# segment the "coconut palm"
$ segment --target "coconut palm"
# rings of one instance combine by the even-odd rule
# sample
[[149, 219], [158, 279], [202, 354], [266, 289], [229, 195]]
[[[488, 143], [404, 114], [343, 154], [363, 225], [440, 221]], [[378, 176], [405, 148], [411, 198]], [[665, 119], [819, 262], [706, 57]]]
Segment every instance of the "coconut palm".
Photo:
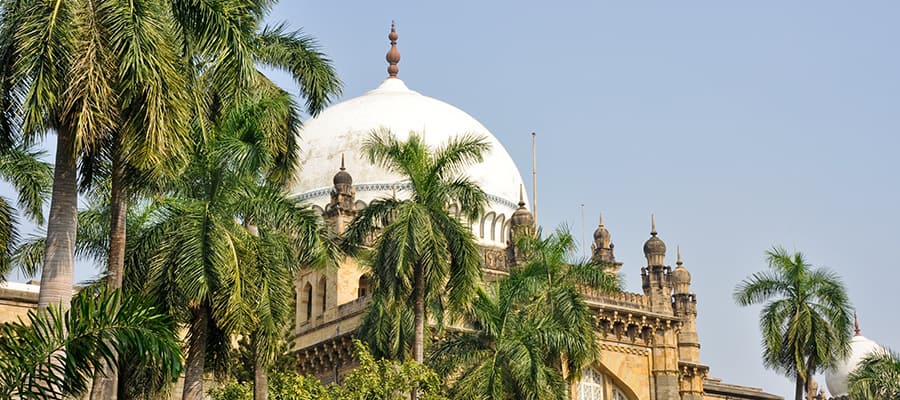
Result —
[[173, 320], [150, 305], [146, 299], [134, 296], [121, 296], [120, 292], [108, 292], [104, 290], [97, 294], [83, 292], [72, 301], [70, 310], [58, 305], [49, 307], [46, 312], [30, 311], [26, 320], [6, 324], [0, 327], [0, 397], [27, 399], [59, 399], [76, 397], [84, 393], [101, 360], [114, 363], [113, 354], [128, 354], [135, 361], [161, 372], [170, 380], [177, 379], [181, 370], [181, 352], [175, 324]]
[[[460, 136], [433, 150], [428, 147], [421, 136], [412, 131], [407, 141], [400, 141], [387, 130], [371, 132], [361, 147], [369, 161], [408, 180], [410, 186], [408, 199], [376, 199], [360, 212], [347, 228], [346, 239], [350, 247], [362, 246], [371, 233], [376, 235], [372, 248], [373, 295], [377, 304], [406, 304], [413, 312], [413, 360], [424, 362], [425, 323], [428, 311], [440, 322], [445, 305], [452, 309], [463, 309], [469, 304], [477, 289], [481, 274], [479, 252], [471, 231], [446, 211], [449, 204], [457, 204], [467, 218], [474, 219], [481, 215], [487, 201], [485, 193], [464, 175], [465, 167], [481, 161], [490, 147], [484, 138], [470, 135]], [[364, 336], [379, 335], [385, 331], [378, 329], [373, 332], [361, 331]], [[386, 342], [383, 338], [369, 341], [376, 345]], [[392, 350], [372, 348], [377, 352], [388, 352]], [[393, 354], [402, 358], [406, 354]]]
[[[18, 193], [17, 206], [22, 209], [25, 215], [37, 223], [42, 225], [43, 221], [42, 206], [48, 195], [52, 176], [51, 167], [48, 163], [39, 161], [44, 152], [37, 152], [18, 146], [0, 147], [0, 178], [11, 183]], [[0, 196], [0, 282], [2, 282], [14, 263], [11, 262], [14, 250], [19, 238], [17, 227], [18, 223], [17, 213], [15, 209], [6, 198]]]
[[582, 368], [599, 358], [595, 324], [581, 291], [586, 288], [606, 293], [620, 291], [620, 283], [617, 277], [609, 273], [606, 265], [570, 261], [575, 245], [574, 239], [564, 226], [545, 239], [524, 235], [514, 242], [523, 251], [524, 263], [480, 295], [469, 318], [475, 329], [451, 330], [430, 356], [441, 375], [455, 377], [451, 392], [456, 399], [473, 398], [496, 399], [519, 398], [537, 399], [552, 398], [561, 399], [568, 398], [567, 381], [572, 382]]
[[292, 313], [293, 269], [301, 264], [326, 259], [322, 223], [319, 216], [312, 210], [287, 197], [283, 187], [272, 183], [281, 149], [295, 131], [286, 128], [277, 104], [290, 104], [290, 97], [285, 94], [274, 99], [263, 97], [252, 100], [228, 112], [212, 124], [207, 132], [197, 131], [199, 145], [197, 153], [182, 177], [174, 183], [168, 195], [156, 201], [160, 208], [154, 224], [162, 231], [146, 280], [165, 307], [190, 327], [185, 379], [185, 399], [199, 398], [203, 394], [202, 381], [210, 340], [221, 340], [227, 347], [229, 334], [240, 333], [253, 335], [260, 368], [265, 369], [274, 356], [273, 341], [282, 336]]
[[763, 359], [766, 366], [795, 379], [796, 385], [795, 399], [802, 400], [805, 390], [812, 392], [812, 375], [847, 357], [851, 335], [852, 309], [843, 284], [837, 275], [825, 268], [815, 268], [807, 262], [802, 253], [790, 253], [782, 247], [774, 247], [766, 253], [769, 270], [755, 273], [743, 281], [735, 288], [734, 297], [737, 304], [744, 306], [765, 303], [760, 313], [760, 327], [763, 338]]
[[0, 137], [22, 137], [27, 143], [51, 130], [57, 134], [56, 158], [47, 235], [47, 248], [39, 306], [44, 307], [53, 303], [67, 304], [71, 296], [74, 241], [77, 222], [76, 164], [79, 156], [98, 147], [115, 132], [124, 137], [146, 142], [147, 147], [135, 142], [123, 142], [123, 151], [146, 165], [153, 165], [167, 159], [188, 138], [184, 131], [189, 114], [184, 64], [178, 44], [174, 22], [164, 3], [153, 1], [118, 2], [114, 1], [67, 1], [4, 0], [0, 17], [0, 103], [4, 111], [0, 123]]
[[848, 377], [849, 396], [853, 399], [867, 400], [900, 399], [900, 354], [887, 350], [881, 350], [868, 355], [861, 360], [858, 366]]

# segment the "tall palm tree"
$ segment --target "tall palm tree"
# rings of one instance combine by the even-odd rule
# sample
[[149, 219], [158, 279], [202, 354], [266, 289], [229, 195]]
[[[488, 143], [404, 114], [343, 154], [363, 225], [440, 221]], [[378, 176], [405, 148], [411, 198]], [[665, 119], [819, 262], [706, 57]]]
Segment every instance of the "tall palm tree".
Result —
[[151, 305], [144, 298], [133, 296], [121, 296], [120, 292], [108, 292], [104, 290], [97, 294], [83, 292], [72, 302], [70, 310], [58, 305], [52, 306], [45, 312], [30, 311], [26, 320], [0, 326], [0, 397], [27, 399], [59, 399], [76, 397], [84, 393], [101, 360], [114, 363], [113, 355], [127, 353], [135, 361], [156, 369], [170, 380], [176, 379], [181, 371], [181, 351], [174, 321]]
[[175, 34], [177, 30], [171, 14], [161, 2], [145, 0], [131, 2], [4, 0], [0, 17], [0, 83], [3, 87], [0, 102], [4, 111], [0, 123], [0, 136], [22, 136], [27, 143], [51, 130], [57, 134], [56, 158], [47, 233], [47, 248], [39, 304], [42, 308], [54, 303], [67, 305], [72, 293], [73, 254], [77, 220], [76, 165], [79, 155], [93, 151], [114, 133], [126, 137], [140, 137], [148, 146], [124, 143], [122, 150], [149, 166], [170, 158], [188, 137], [184, 131], [189, 114], [184, 64]]
[[[0, 178], [11, 183], [18, 193], [17, 206], [21, 208], [26, 216], [39, 224], [44, 223], [42, 206], [49, 194], [52, 173], [50, 164], [39, 160], [44, 152], [37, 152], [18, 146], [0, 147]], [[17, 213], [14, 206], [4, 197], [0, 197], [0, 282], [4, 281], [6, 275], [13, 265], [12, 258], [19, 236], [17, 227], [18, 223]]]
[[825, 268], [813, 268], [799, 251], [792, 254], [783, 248], [777, 246], [766, 252], [769, 270], [755, 273], [736, 286], [733, 299], [741, 306], [765, 303], [760, 313], [760, 327], [763, 337], [763, 359], [766, 366], [795, 379], [796, 385], [795, 399], [803, 399], [804, 389], [812, 393], [812, 375], [829, 367], [848, 354], [851, 335], [852, 309], [843, 284], [837, 275]]
[[574, 239], [564, 226], [545, 239], [524, 235], [516, 239], [516, 246], [524, 251], [525, 262], [478, 297], [470, 317], [475, 329], [451, 330], [430, 356], [442, 375], [457, 377], [452, 385], [452, 393], [455, 398], [505, 399], [510, 398], [568, 398], [567, 387], [585, 365], [598, 359], [599, 353], [592, 316], [581, 292], [585, 288], [606, 292], [620, 291], [620, 279], [609, 273], [606, 265], [570, 261], [576, 245]]
[[361, 147], [369, 161], [407, 179], [411, 187], [408, 199], [375, 199], [351, 222], [346, 233], [347, 243], [352, 247], [362, 246], [371, 233], [377, 236], [372, 248], [373, 295], [377, 304], [406, 304], [413, 312], [413, 360], [424, 362], [425, 323], [429, 304], [433, 316], [440, 321], [444, 304], [451, 309], [464, 309], [472, 299], [480, 282], [481, 262], [478, 249], [471, 231], [446, 211], [449, 204], [457, 204], [467, 218], [475, 219], [483, 212], [487, 199], [485, 193], [464, 175], [465, 167], [481, 161], [491, 145], [483, 138], [470, 135], [458, 136], [432, 151], [420, 136], [412, 131], [407, 141], [400, 141], [387, 130], [371, 132]]
[[282, 96], [273, 99], [265, 96], [251, 100], [231, 110], [213, 123], [207, 132], [197, 131], [199, 145], [195, 156], [185, 172], [164, 197], [156, 201], [160, 208], [154, 224], [162, 231], [147, 280], [165, 306], [190, 326], [185, 379], [185, 399], [196, 399], [203, 395], [202, 380], [209, 341], [235, 333], [254, 334], [260, 369], [274, 358], [272, 341], [281, 337], [291, 314], [293, 269], [301, 263], [324, 259], [323, 223], [314, 211], [289, 198], [281, 186], [270, 181], [278, 174], [277, 164], [287, 136], [295, 134], [293, 130], [284, 128], [280, 104], [290, 104], [290, 97], [281, 92]]
[[853, 399], [867, 400], [900, 399], [900, 354], [889, 350], [883, 350], [867, 355], [852, 373], [848, 376], [849, 396]]

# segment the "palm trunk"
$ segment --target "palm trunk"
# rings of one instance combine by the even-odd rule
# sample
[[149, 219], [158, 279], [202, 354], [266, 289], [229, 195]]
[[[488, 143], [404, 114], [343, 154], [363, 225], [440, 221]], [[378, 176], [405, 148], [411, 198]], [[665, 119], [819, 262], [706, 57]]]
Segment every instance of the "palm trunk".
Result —
[[[415, 362], [424, 363], [424, 346], [425, 306], [425, 280], [424, 271], [421, 266], [415, 266], [414, 277], [415, 282], [414, 287], [414, 330], [414, 344], [413, 348]], [[413, 388], [411, 395], [411, 400], [418, 400], [418, 388]]]
[[424, 363], [424, 336], [425, 314], [425, 283], [424, 272], [421, 267], [416, 267], [414, 274], [415, 283], [414, 292], [415, 299], [414, 312], [414, 360], [420, 363]]
[[58, 304], [67, 309], [72, 296], [75, 241], [77, 226], [77, 179], [76, 158], [73, 135], [61, 126], [57, 132], [57, 143], [54, 172], [54, 176], [47, 230], [46, 250], [42, 272], [38, 307], [43, 309], [53, 304]]
[[254, 346], [255, 359], [254, 364], [254, 380], [253, 384], [254, 388], [254, 400], [268, 400], [268, 387], [267, 362], [264, 356], [257, 346]]
[[210, 311], [208, 306], [204, 304], [194, 313], [189, 330], [188, 354], [186, 361], [184, 387], [182, 400], [198, 400], [202, 399], [204, 394], [203, 387], [203, 378], [205, 367], [205, 357], [207, 344], [208, 334], [209, 315]]
[[797, 372], [796, 375], [795, 398], [795, 400], [803, 400], [804, 384], [804, 380], [801, 376], [800, 372]]
[[[126, 241], [126, 218], [128, 205], [126, 188], [124, 187], [125, 167], [121, 153], [121, 149], [118, 142], [114, 142], [112, 152], [110, 218], [109, 251], [107, 279], [107, 287], [110, 291], [122, 289], [124, 272], [124, 265]], [[102, 400], [117, 400], [118, 372], [116, 367], [103, 362], [101, 370], [95, 377], [91, 393], [91, 399]]]

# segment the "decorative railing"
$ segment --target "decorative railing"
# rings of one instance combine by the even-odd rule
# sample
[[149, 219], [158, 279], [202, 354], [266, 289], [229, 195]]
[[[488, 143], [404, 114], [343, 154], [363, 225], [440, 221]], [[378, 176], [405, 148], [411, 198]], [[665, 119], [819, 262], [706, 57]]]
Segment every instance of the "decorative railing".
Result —
[[584, 293], [586, 299], [589, 301], [606, 305], [640, 309], [649, 309], [650, 305], [649, 298], [643, 295], [635, 293], [625, 292], [612, 293], [600, 292], [590, 288], [583, 288], [582, 292]]

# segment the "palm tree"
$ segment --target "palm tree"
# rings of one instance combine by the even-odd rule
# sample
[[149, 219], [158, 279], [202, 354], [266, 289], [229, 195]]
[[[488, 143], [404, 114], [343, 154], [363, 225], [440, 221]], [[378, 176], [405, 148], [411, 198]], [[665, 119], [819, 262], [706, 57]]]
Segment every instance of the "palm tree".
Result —
[[900, 354], [887, 350], [883, 350], [867, 355], [848, 377], [849, 394], [850, 398], [864, 400], [900, 399]]
[[599, 358], [595, 324], [581, 291], [586, 288], [609, 293], [620, 290], [620, 280], [601, 265], [584, 262], [571, 262], [569, 258], [575, 247], [574, 239], [564, 226], [545, 239], [523, 235], [516, 240], [516, 246], [524, 251], [525, 262], [479, 297], [470, 316], [474, 329], [451, 330], [430, 356], [442, 375], [455, 377], [451, 392], [455, 398], [474, 398], [495, 399], [520, 398], [536, 399], [551, 398], [561, 399], [568, 398], [567, 383], [575, 379], [583, 367]]
[[[198, 131], [198, 151], [188, 168], [165, 197], [158, 199], [159, 213], [154, 219], [155, 228], [162, 232], [146, 280], [168, 310], [188, 324], [189, 336], [185, 378], [185, 399], [196, 399], [203, 395], [202, 380], [210, 340], [218, 340], [228, 346], [228, 335], [236, 333], [253, 334], [261, 374], [274, 357], [274, 340], [281, 337], [292, 313], [293, 270], [301, 263], [327, 259], [323, 224], [314, 211], [287, 197], [282, 186], [273, 183], [281, 148], [288, 142], [283, 136], [293, 135], [294, 130], [283, 128], [284, 121], [271, 102], [291, 102], [287, 95], [273, 99], [264, 97], [250, 101], [226, 113], [205, 132]], [[272, 128], [280, 132], [281, 139], [273, 133]]]
[[814, 268], [807, 262], [802, 253], [789, 253], [783, 248], [777, 246], [766, 252], [769, 270], [755, 273], [735, 287], [734, 297], [737, 304], [744, 306], [765, 303], [760, 314], [760, 326], [763, 336], [763, 359], [766, 366], [795, 379], [796, 383], [795, 399], [802, 400], [805, 386], [808, 393], [812, 391], [812, 375], [829, 367], [848, 354], [851, 335], [851, 306], [843, 284], [837, 275], [825, 268]]
[[4, 110], [0, 123], [0, 137], [22, 137], [29, 142], [49, 131], [57, 133], [56, 158], [47, 233], [47, 243], [39, 307], [57, 303], [67, 305], [71, 297], [74, 242], [77, 222], [76, 165], [79, 155], [93, 151], [114, 133], [126, 137], [140, 137], [150, 145], [124, 144], [122, 149], [149, 166], [168, 159], [187, 137], [183, 133], [189, 113], [184, 96], [188, 91], [172, 16], [160, 2], [146, 0], [133, 2], [4, 0], [0, 17], [0, 104]]
[[114, 364], [114, 354], [128, 354], [134, 361], [158, 370], [170, 380], [176, 379], [181, 371], [181, 353], [175, 322], [150, 305], [146, 299], [134, 296], [121, 296], [120, 292], [108, 292], [104, 290], [97, 294], [82, 292], [72, 301], [70, 310], [58, 305], [50, 306], [45, 312], [30, 311], [26, 320], [0, 326], [0, 397], [28, 399], [60, 399], [80, 396], [87, 390], [88, 384], [103, 359]]
[[[9, 145], [9, 147], [0, 147], [0, 178], [11, 183], [18, 193], [18, 205], [30, 219], [39, 224], [43, 224], [43, 217], [42, 206], [48, 195], [52, 176], [51, 167], [48, 163], [39, 161], [44, 152], [35, 152], [22, 147]], [[6, 198], [0, 197], [0, 282], [4, 281], [6, 275], [11, 269], [14, 250], [19, 238], [17, 227], [18, 223], [15, 209]]]
[[[475, 219], [482, 213], [487, 201], [486, 194], [463, 174], [466, 167], [481, 160], [490, 147], [484, 138], [468, 135], [454, 138], [439, 148], [431, 150], [417, 133], [411, 132], [407, 141], [400, 141], [388, 131], [375, 131], [363, 142], [362, 149], [369, 161], [406, 178], [411, 186], [409, 199], [386, 198], [374, 200], [352, 221], [346, 233], [346, 241], [353, 249], [363, 245], [371, 234], [377, 234], [372, 250], [373, 294], [375, 304], [395, 305], [406, 304], [413, 312], [413, 360], [424, 362], [424, 345], [427, 304], [436, 319], [441, 320], [445, 303], [451, 309], [463, 309], [468, 305], [476, 292], [481, 275], [479, 251], [470, 230], [447, 212], [448, 205], [457, 203], [467, 219]], [[379, 335], [383, 330], [360, 333], [364, 336]], [[386, 340], [371, 340], [376, 345]]]

